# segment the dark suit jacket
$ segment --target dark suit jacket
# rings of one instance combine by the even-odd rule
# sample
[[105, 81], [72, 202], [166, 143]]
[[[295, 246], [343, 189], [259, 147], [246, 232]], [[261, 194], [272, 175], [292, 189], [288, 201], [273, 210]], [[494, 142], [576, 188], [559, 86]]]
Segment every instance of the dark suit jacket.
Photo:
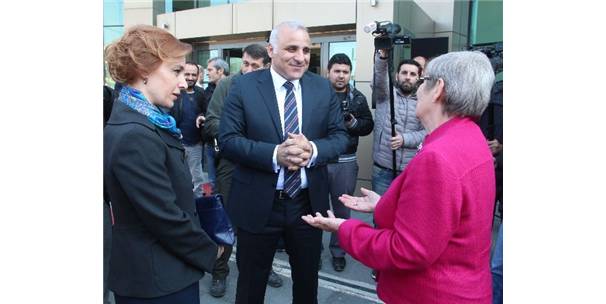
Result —
[[217, 246], [200, 227], [193, 199], [191, 176], [184, 160], [184, 149], [180, 141], [164, 130], [156, 127], [144, 116], [132, 110], [116, 99], [111, 116], [104, 130], [104, 180], [112, 203], [115, 219], [108, 286], [118, 295], [134, 297], [156, 297], [172, 293], [196, 282], [202, 277], [204, 271], [211, 271], [216, 258]]
[[[269, 218], [272, 209], [278, 176], [273, 170], [272, 159], [275, 146], [283, 142], [283, 137], [277, 101], [270, 70], [266, 69], [245, 74], [234, 79], [224, 106], [220, 124], [219, 141], [223, 156], [237, 163], [233, 176], [227, 210], [234, 225], [254, 233], [262, 231]], [[314, 142], [319, 152], [314, 166], [306, 169], [312, 212], [324, 212], [329, 208], [326, 164], [329, 160], [344, 152], [348, 141], [340, 105], [328, 80], [307, 71], [300, 80], [302, 91], [302, 132], [309, 140]]]

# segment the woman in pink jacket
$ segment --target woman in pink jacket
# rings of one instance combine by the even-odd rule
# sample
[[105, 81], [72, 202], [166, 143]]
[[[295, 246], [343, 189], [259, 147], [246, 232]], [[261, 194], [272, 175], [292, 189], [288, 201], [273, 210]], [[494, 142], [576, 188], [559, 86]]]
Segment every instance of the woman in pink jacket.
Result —
[[429, 62], [417, 92], [418, 101], [416, 112], [428, 133], [420, 149], [403, 173], [396, 178], [382, 197], [371, 191], [361, 188], [363, 197], [341, 196], [340, 201], [354, 210], [374, 213], [376, 228], [356, 219], [338, 219], [328, 210], [328, 217], [306, 215], [303, 220], [316, 227], [329, 231], [337, 231], [341, 247], [354, 258], [378, 272], [378, 297], [387, 303], [491, 303], [491, 275], [489, 265], [491, 238], [491, 224], [495, 191], [493, 159], [481, 131], [474, 121], [486, 109], [494, 79], [494, 74], [488, 58], [480, 52], [453, 52], [437, 57]]

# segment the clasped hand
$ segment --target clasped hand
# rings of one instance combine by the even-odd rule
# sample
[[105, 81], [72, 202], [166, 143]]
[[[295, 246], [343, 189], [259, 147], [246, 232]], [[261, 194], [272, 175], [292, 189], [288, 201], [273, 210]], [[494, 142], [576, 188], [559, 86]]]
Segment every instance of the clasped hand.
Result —
[[277, 153], [277, 161], [279, 165], [287, 168], [292, 171], [302, 168], [308, 165], [313, 153], [313, 148], [311, 144], [303, 134], [298, 134], [288, 133], [288, 139], [278, 146]]
[[196, 127], [199, 128], [203, 127], [205, 123], [206, 119], [203, 115], [199, 115], [196, 119], [195, 124], [196, 122]]

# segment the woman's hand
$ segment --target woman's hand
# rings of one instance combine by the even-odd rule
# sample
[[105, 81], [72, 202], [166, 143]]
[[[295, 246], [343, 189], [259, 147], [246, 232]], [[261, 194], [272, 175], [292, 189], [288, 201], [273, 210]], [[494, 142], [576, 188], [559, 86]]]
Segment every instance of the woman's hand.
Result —
[[225, 248], [223, 247], [225, 246], [219, 245], [218, 247], [217, 260], [223, 253]]
[[369, 213], [373, 212], [378, 201], [382, 197], [375, 192], [361, 187], [360, 189], [363, 196], [359, 197], [356, 197], [345, 194], [341, 195], [339, 199], [344, 205], [351, 209], [362, 212]]
[[328, 217], [324, 217], [317, 211], [315, 217], [308, 215], [302, 216], [303, 220], [312, 226], [329, 232], [334, 232], [338, 231], [339, 227], [346, 219], [336, 218], [331, 210], [327, 210]]

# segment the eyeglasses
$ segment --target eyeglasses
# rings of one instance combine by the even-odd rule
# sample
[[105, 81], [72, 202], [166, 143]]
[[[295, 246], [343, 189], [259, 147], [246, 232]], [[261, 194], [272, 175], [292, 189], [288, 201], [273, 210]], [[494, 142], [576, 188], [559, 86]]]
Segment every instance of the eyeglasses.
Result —
[[419, 84], [424, 83], [422, 82], [428, 81], [437, 80], [437, 78], [432, 76], [426, 75], [427, 76], [423, 76], [419, 78]]

